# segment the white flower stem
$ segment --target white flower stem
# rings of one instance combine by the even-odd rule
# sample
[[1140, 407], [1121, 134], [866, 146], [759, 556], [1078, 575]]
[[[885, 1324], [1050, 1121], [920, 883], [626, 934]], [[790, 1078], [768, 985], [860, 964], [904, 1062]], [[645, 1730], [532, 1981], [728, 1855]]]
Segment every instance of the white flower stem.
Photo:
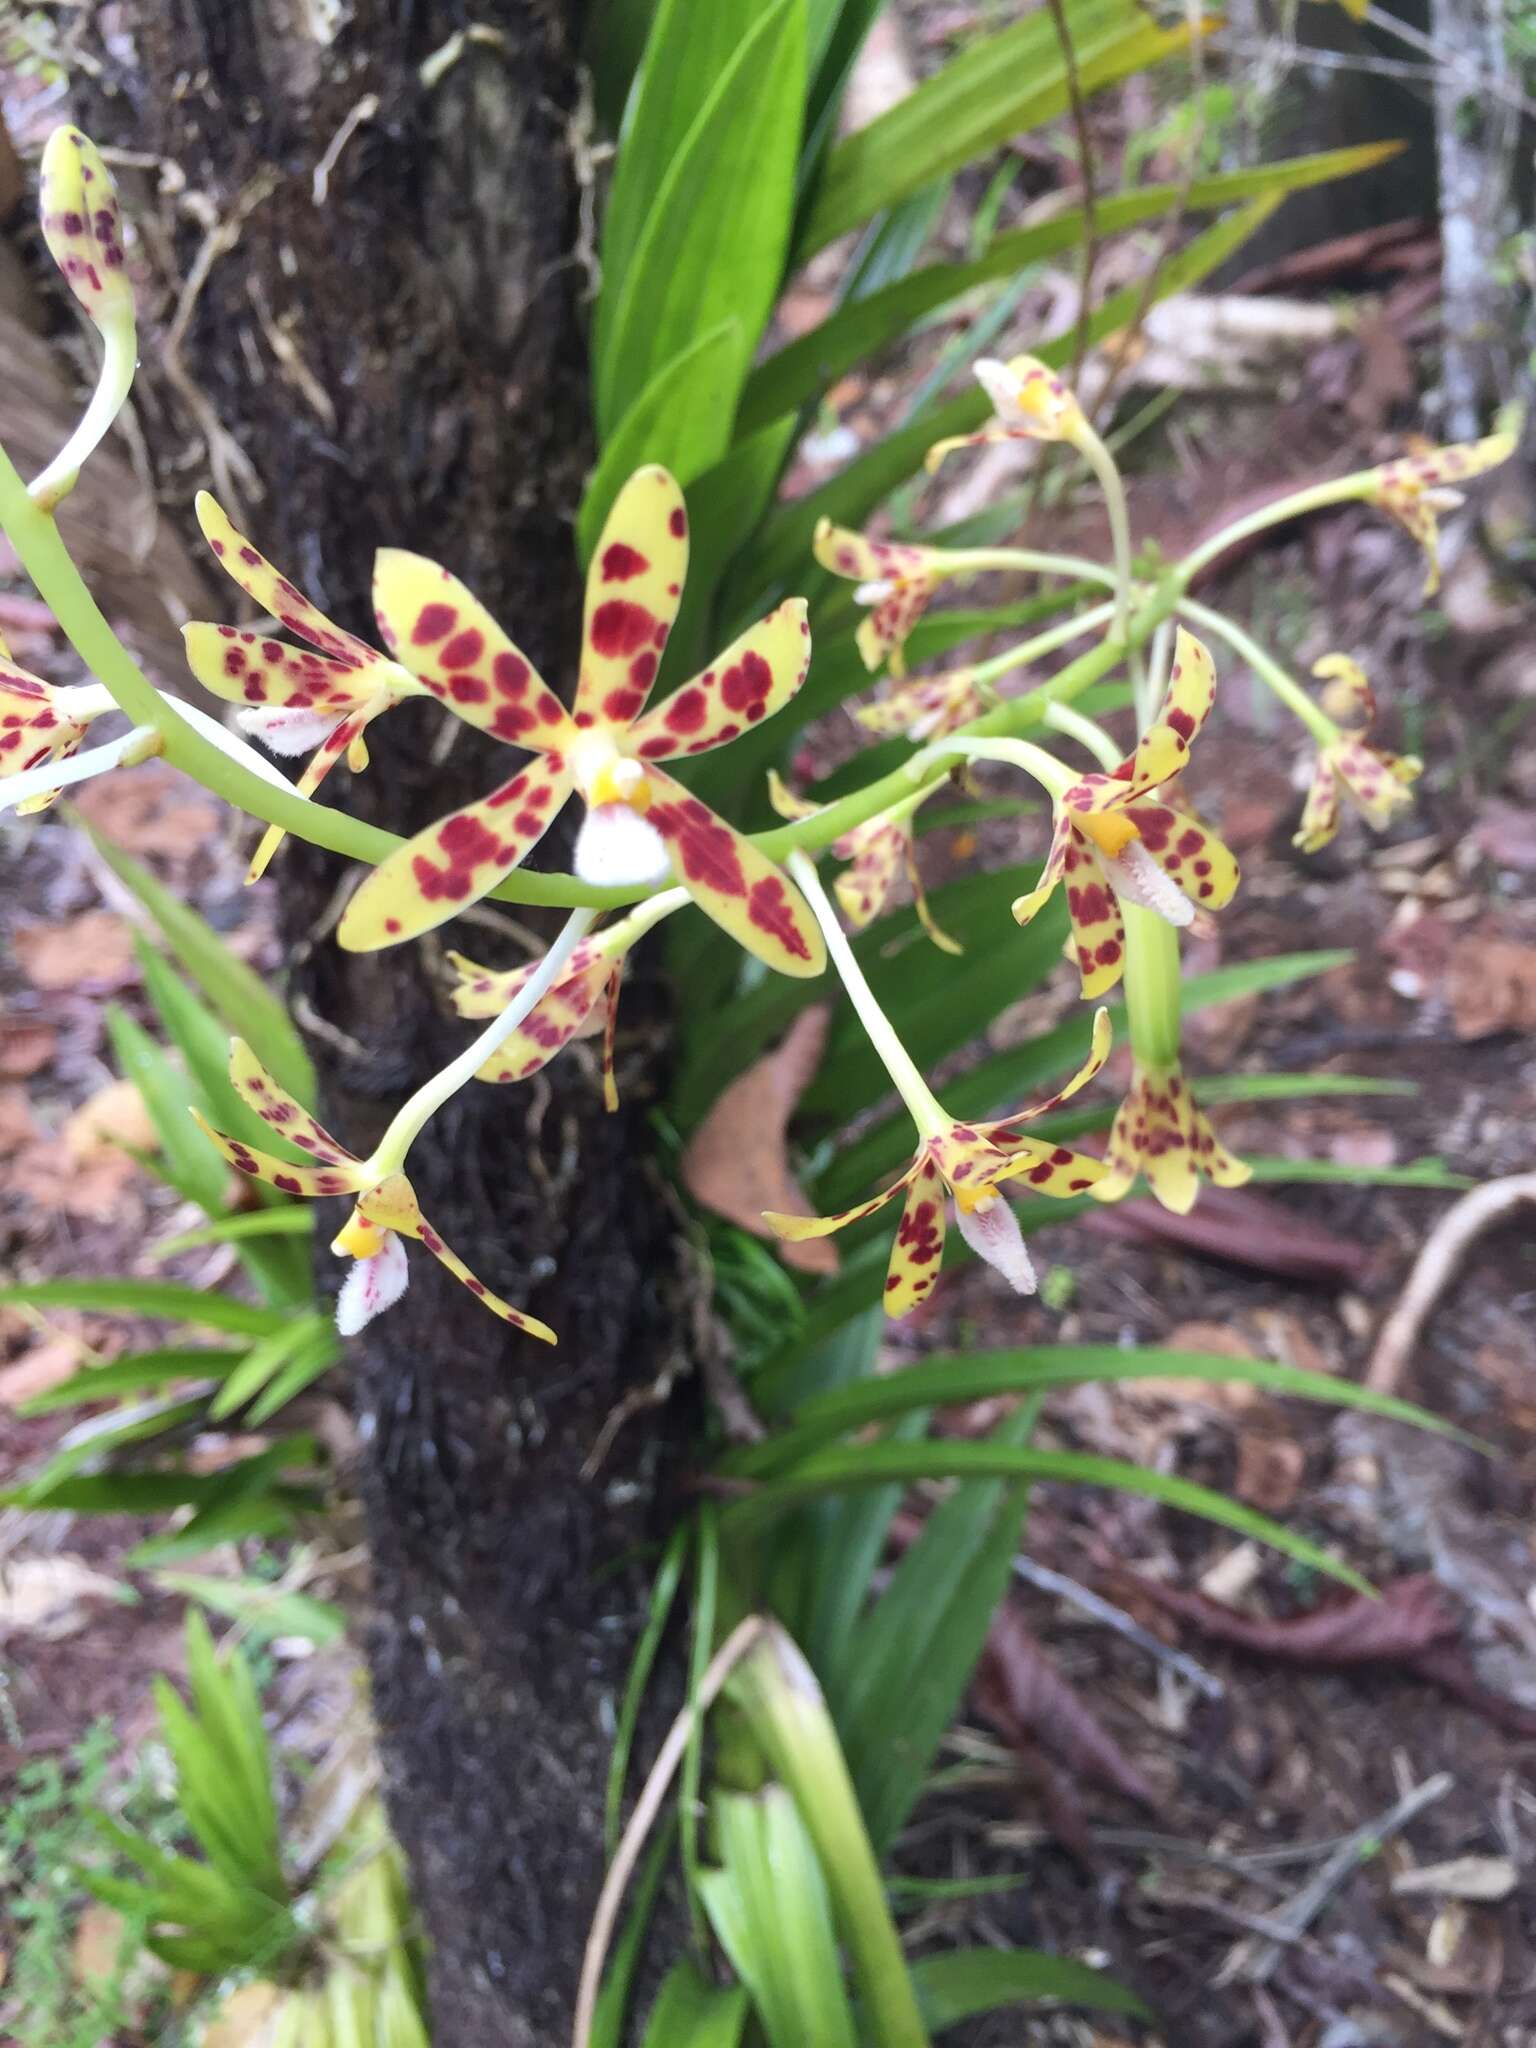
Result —
[[0, 812], [12, 809], [37, 796], [77, 784], [157, 751], [160, 735], [155, 727], [136, 727], [120, 737], [61, 761], [49, 762], [0, 781]]
[[1076, 740], [1095, 757], [1103, 768], [1112, 773], [1120, 764], [1122, 749], [1099, 724], [1069, 705], [1054, 703], [1047, 705], [1043, 717], [1044, 724]]
[[569, 958], [600, 912], [583, 906], [572, 911], [539, 966], [507, 1008], [484, 1029], [461, 1054], [420, 1087], [398, 1110], [367, 1165], [380, 1179], [402, 1168], [410, 1147], [428, 1121], [459, 1088], [468, 1083], [559, 980]]
[[1130, 622], [1133, 592], [1133, 558], [1127, 501], [1123, 481], [1113, 455], [1085, 419], [1071, 439], [1093, 470], [1103, 492], [1109, 518], [1116, 572], [1115, 595], [1115, 636], [1124, 645], [1134, 689], [1140, 694], [1144, 691], [1141, 650], [1131, 643]]
[[1223, 528], [1191, 552], [1178, 566], [1179, 581], [1186, 590], [1204, 568], [1245, 539], [1315, 510], [1369, 496], [1378, 483], [1379, 470], [1373, 469], [1356, 473], [1279, 498]]
[[27, 488], [30, 496], [42, 510], [51, 511], [74, 487], [84, 463], [106, 435], [129, 394], [135, 372], [137, 352], [132, 306], [123, 306], [105, 315], [97, 325], [105, 346], [99, 379], [84, 414], [63, 448]]
[[1045, 750], [1026, 740], [1002, 738], [955, 738], [931, 742], [910, 759], [906, 772], [915, 780], [922, 780], [943, 758], [958, 758], [970, 761], [995, 760], [1021, 769], [1033, 777], [1055, 798], [1059, 798], [1079, 778], [1067, 765]]
[[803, 891], [823, 932], [829, 952], [866, 1034], [924, 1138], [946, 1130], [952, 1121], [935, 1098], [870, 989], [812, 861], [806, 854], [796, 849], [788, 858], [787, 869]]

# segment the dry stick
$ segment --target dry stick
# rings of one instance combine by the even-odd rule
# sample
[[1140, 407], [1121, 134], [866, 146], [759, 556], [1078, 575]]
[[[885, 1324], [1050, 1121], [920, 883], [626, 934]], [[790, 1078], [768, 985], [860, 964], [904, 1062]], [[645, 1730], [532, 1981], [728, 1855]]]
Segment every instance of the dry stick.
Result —
[[1012, 1560], [1015, 1575], [1042, 1590], [1051, 1592], [1108, 1626], [1183, 1678], [1191, 1687], [1209, 1699], [1223, 1698], [1225, 1689], [1221, 1681], [1183, 1651], [1167, 1645], [1115, 1604], [1066, 1575], [1020, 1554]]
[[[1439, 1773], [1405, 1795], [1388, 1811], [1350, 1833], [1317, 1872], [1287, 1901], [1267, 1916], [1289, 1930], [1292, 1940], [1302, 1934], [1338, 1887], [1393, 1834], [1452, 1789], [1455, 1781], [1450, 1773]], [[1218, 1986], [1236, 1979], [1251, 1983], [1266, 1983], [1285, 1952], [1281, 1942], [1268, 1940], [1240, 1943], [1214, 1980]]]
[[1097, 222], [1092, 140], [1080, 79], [1075, 48], [1065, 14], [1064, 0], [1047, 0], [1062, 55], [1070, 110], [1078, 147], [1082, 192], [1081, 208], [1083, 227], [1079, 263], [1079, 306], [1074, 339], [1070, 381], [1075, 389], [1079, 383], [1087, 350], [1092, 279], [1097, 257]]
[[1394, 1392], [1425, 1321], [1454, 1274], [1461, 1258], [1478, 1235], [1524, 1202], [1536, 1201], [1536, 1172], [1495, 1180], [1462, 1196], [1440, 1219], [1423, 1245], [1399, 1301], [1380, 1332], [1365, 1378], [1365, 1385], [1376, 1392]]
[[739, 1623], [706, 1668], [693, 1700], [679, 1712], [654, 1762], [604, 1880], [584, 1952], [573, 2032], [573, 2048], [588, 2048], [603, 1968], [622, 1898], [692, 1732], [695, 1720], [707, 1711], [737, 1664], [764, 1632], [765, 1622], [754, 1614]]

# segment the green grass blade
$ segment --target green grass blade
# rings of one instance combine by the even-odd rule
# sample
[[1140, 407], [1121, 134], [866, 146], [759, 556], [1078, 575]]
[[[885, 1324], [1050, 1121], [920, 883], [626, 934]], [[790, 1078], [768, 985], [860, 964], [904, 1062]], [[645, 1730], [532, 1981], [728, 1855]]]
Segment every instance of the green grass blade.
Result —
[[27, 1418], [73, 1406], [84, 1405], [181, 1381], [215, 1381], [236, 1368], [246, 1353], [234, 1348], [184, 1347], [152, 1350], [120, 1358], [105, 1365], [86, 1368], [60, 1384], [44, 1390], [18, 1406], [18, 1413]]
[[119, 1072], [137, 1088], [158, 1137], [167, 1172], [207, 1214], [217, 1213], [221, 1206], [229, 1171], [188, 1115], [189, 1081], [138, 1023], [116, 1005], [109, 1005], [104, 1016]]
[[648, 2019], [641, 2048], [739, 2048], [750, 2007], [747, 1991], [739, 1985], [721, 1989], [708, 1983], [691, 1962], [684, 1960], [675, 1963], [664, 1979]]
[[74, 1308], [155, 1318], [242, 1335], [264, 1336], [286, 1326], [289, 1316], [277, 1308], [261, 1307], [177, 1283], [119, 1279], [58, 1279], [0, 1288], [0, 1306]]
[[648, 1600], [646, 1621], [633, 1655], [619, 1711], [605, 1792], [604, 1829], [606, 1851], [611, 1860], [619, 1839], [624, 1788], [642, 1701], [680, 1583], [690, 1541], [689, 1525], [680, 1522], [671, 1535], [656, 1574]]
[[959, 1950], [920, 1959], [911, 1968], [926, 2019], [936, 2033], [973, 2016], [1018, 2004], [1071, 2005], [1091, 2010], [1151, 2018], [1148, 2008], [1130, 1990], [1102, 1972], [1074, 1960], [1025, 1949], [976, 1948]]
[[276, 1236], [309, 1237], [314, 1231], [314, 1213], [298, 1202], [275, 1208], [220, 1217], [208, 1224], [179, 1233], [154, 1247], [150, 1255], [158, 1264], [198, 1247], [215, 1243], [242, 1243], [252, 1238]]

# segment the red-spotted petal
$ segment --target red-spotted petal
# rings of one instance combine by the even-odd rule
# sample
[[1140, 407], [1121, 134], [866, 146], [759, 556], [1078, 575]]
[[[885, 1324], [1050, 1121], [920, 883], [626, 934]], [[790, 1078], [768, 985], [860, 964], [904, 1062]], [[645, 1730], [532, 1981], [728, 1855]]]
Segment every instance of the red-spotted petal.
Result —
[[376, 556], [372, 595], [382, 638], [398, 660], [459, 717], [503, 741], [539, 752], [567, 747], [574, 734], [567, 712], [527, 659], [462, 582], [430, 559], [404, 550], [383, 547]]
[[243, 1101], [276, 1132], [319, 1165], [356, 1164], [355, 1157], [265, 1070], [247, 1043], [237, 1037], [232, 1041], [228, 1068], [230, 1081]]
[[95, 324], [133, 316], [133, 293], [125, 265], [120, 206], [114, 182], [96, 146], [76, 127], [55, 128], [43, 152], [40, 186], [40, 218], [44, 240], [79, 303]]
[[294, 1165], [218, 1132], [195, 1107], [190, 1113], [223, 1158], [240, 1173], [265, 1182], [295, 1196], [314, 1197], [357, 1191], [363, 1181], [356, 1162], [349, 1158], [335, 1166], [313, 1167]]
[[574, 714], [578, 725], [628, 726], [643, 710], [681, 601], [688, 560], [687, 513], [681, 488], [664, 468], [652, 464], [631, 475], [613, 504], [592, 557], [586, 584], [581, 661]]
[[[525, 1081], [549, 1063], [571, 1040], [603, 1025], [603, 1013], [599, 1006], [614, 974], [611, 960], [594, 949], [594, 955], [579, 963], [573, 954], [572, 969], [545, 996], [477, 1072], [477, 1078], [488, 1083]], [[532, 962], [529, 972], [540, 963]]]
[[883, 1299], [886, 1314], [894, 1319], [904, 1317], [929, 1296], [940, 1272], [945, 1234], [945, 1188], [938, 1168], [925, 1154], [909, 1184], [889, 1261]]
[[1330, 843], [1337, 834], [1340, 815], [1340, 787], [1331, 759], [1332, 749], [1323, 749], [1318, 753], [1298, 827], [1292, 843], [1304, 853], [1314, 853]]
[[1209, 716], [1215, 702], [1216, 688], [1215, 664], [1206, 646], [1180, 626], [1177, 632], [1167, 688], [1154, 724], [1172, 730], [1187, 751]]
[[722, 745], [779, 711], [795, 696], [808, 674], [811, 646], [805, 601], [797, 598], [785, 602], [732, 643], [707, 670], [686, 683], [637, 722], [624, 745], [625, 751], [647, 761], [702, 753]]
[[[370, 720], [388, 707], [391, 701], [386, 693], [341, 721], [328, 734], [295, 786], [297, 794], [307, 798], [313, 794], [340, 759], [359, 741]], [[283, 828], [273, 825], [264, 833], [250, 864], [245, 879], [248, 885], [261, 877], [286, 836]]]
[[378, 693], [378, 675], [352, 664], [228, 625], [198, 622], [182, 627], [186, 657], [194, 676], [211, 694], [231, 703], [329, 711], [339, 716]]
[[658, 769], [647, 771], [654, 798], [644, 817], [665, 842], [676, 879], [686, 887], [700, 908], [749, 952], [775, 970], [796, 977], [816, 976], [826, 968], [825, 942], [812, 913], [797, 888], [776, 865], [699, 800]]
[[1113, 1044], [1113, 1034], [1108, 1010], [1100, 1009], [1094, 1017], [1089, 1052], [1084, 1062], [1061, 1089], [1036, 1105], [979, 1127], [981, 1134], [994, 1144], [1003, 1145], [1021, 1136], [1023, 1126], [1044, 1116], [1068, 1101], [1097, 1076], [1107, 1062]]
[[920, 1156], [909, 1168], [876, 1196], [848, 1210], [826, 1217], [820, 1217], [769, 1211], [762, 1212], [763, 1219], [779, 1238], [794, 1242], [825, 1237], [852, 1225], [879, 1211], [912, 1182], [925, 1165]]
[[1090, 843], [1075, 831], [1065, 859], [1066, 895], [1082, 997], [1087, 1000], [1095, 999], [1122, 980], [1124, 964], [1125, 930], [1118, 899]]
[[222, 566], [248, 595], [278, 622], [329, 655], [351, 667], [378, 666], [383, 659], [376, 649], [335, 625], [288, 580], [235, 527], [210, 493], [203, 491], [196, 496], [195, 507], [201, 529]]
[[1138, 1066], [1133, 1069], [1132, 1083], [1112, 1126], [1106, 1154], [1106, 1170], [1092, 1191], [1096, 1199], [1112, 1203], [1128, 1193], [1140, 1171], [1145, 1173], [1155, 1199], [1175, 1213], [1187, 1213], [1194, 1205], [1201, 1177], [1223, 1187], [1243, 1185], [1251, 1176], [1251, 1168], [1223, 1149], [1178, 1067], [1162, 1070]]
[[349, 903], [337, 930], [338, 943], [350, 951], [369, 951], [401, 942], [438, 926], [495, 887], [541, 839], [571, 792], [572, 780], [557, 756], [533, 761], [486, 798], [454, 812], [391, 853], [362, 883]]
[[1125, 807], [1124, 814], [1137, 826], [1138, 843], [1155, 864], [1197, 908], [1216, 911], [1231, 901], [1241, 875], [1236, 858], [1205, 822], [1186, 809], [1172, 805], [1136, 802]]

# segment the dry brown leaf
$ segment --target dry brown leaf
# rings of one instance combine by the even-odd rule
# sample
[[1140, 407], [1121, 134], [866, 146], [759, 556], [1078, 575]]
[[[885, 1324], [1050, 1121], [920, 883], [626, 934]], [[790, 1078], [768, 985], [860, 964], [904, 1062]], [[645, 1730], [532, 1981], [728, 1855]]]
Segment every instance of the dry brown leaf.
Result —
[[1245, 1431], [1239, 1438], [1234, 1492], [1244, 1503], [1272, 1515], [1284, 1514], [1293, 1506], [1299, 1491], [1306, 1458], [1301, 1446], [1292, 1439]]
[[213, 804], [200, 796], [186, 778], [161, 762], [148, 762], [137, 768], [116, 773], [84, 785], [76, 799], [77, 808], [103, 837], [131, 852], [184, 860], [209, 844], [217, 832], [220, 814]]
[[100, 1600], [117, 1600], [119, 1583], [95, 1570], [79, 1557], [65, 1552], [44, 1556], [13, 1558], [0, 1570], [0, 1642], [15, 1634], [27, 1634], [46, 1640], [57, 1640], [89, 1626], [93, 1606]]
[[1400, 1872], [1392, 1879], [1391, 1888], [1395, 1895], [1430, 1895], [1446, 1899], [1496, 1902], [1510, 1896], [1518, 1881], [1518, 1870], [1509, 1856], [1467, 1855], [1437, 1864], [1417, 1867]]
[[1447, 989], [1458, 1038], [1472, 1040], [1508, 1031], [1536, 1032], [1536, 947], [1518, 941], [1473, 935], [1459, 940], [1453, 948], [1447, 978]]
[[1385, 1586], [1378, 1596], [1349, 1596], [1297, 1615], [1281, 1618], [1243, 1613], [1209, 1597], [1182, 1590], [1122, 1568], [1115, 1573], [1155, 1606], [1199, 1629], [1203, 1634], [1271, 1659], [1332, 1669], [1382, 1662], [1411, 1665], [1421, 1652], [1459, 1637], [1460, 1624], [1441, 1586], [1428, 1574], [1409, 1575]]
[[84, 1348], [77, 1338], [66, 1334], [56, 1336], [34, 1347], [0, 1370], [0, 1408], [16, 1408], [71, 1377], [79, 1368]]
[[[810, 1204], [791, 1176], [785, 1133], [796, 1103], [816, 1071], [825, 1043], [830, 1012], [821, 1004], [802, 1011], [779, 1046], [732, 1082], [713, 1105], [683, 1155], [680, 1170], [684, 1185], [700, 1205], [762, 1239], [773, 1236], [761, 1218], [764, 1209], [799, 1215], [812, 1214]], [[785, 1263], [807, 1273], [832, 1274], [840, 1267], [836, 1249], [827, 1238], [795, 1243], [773, 1241]]]
[[267, 2039], [270, 2022], [285, 1995], [279, 1987], [269, 1982], [259, 1981], [242, 1986], [226, 2001], [202, 2037], [202, 2048], [255, 2048]]
[[84, 1165], [76, 1161], [62, 1138], [32, 1145], [16, 1155], [8, 1171], [11, 1188], [43, 1211], [61, 1212], [88, 1220], [131, 1223], [122, 1210], [126, 1192], [140, 1171], [131, 1155], [117, 1147], [103, 1150]]
[[133, 969], [132, 931], [127, 921], [106, 910], [94, 910], [58, 923], [30, 925], [14, 932], [14, 949], [21, 966], [36, 987], [48, 991], [74, 989], [89, 986], [116, 987], [131, 977]]
[[20, 1080], [28, 1078], [38, 1072], [52, 1060], [57, 1046], [57, 1034], [52, 1026], [33, 1018], [0, 1018], [0, 1078]]
[[105, 1085], [74, 1111], [64, 1127], [63, 1138], [71, 1157], [83, 1165], [94, 1164], [106, 1152], [117, 1152], [126, 1146], [151, 1151], [158, 1148], [158, 1134], [136, 1084], [121, 1078]]

